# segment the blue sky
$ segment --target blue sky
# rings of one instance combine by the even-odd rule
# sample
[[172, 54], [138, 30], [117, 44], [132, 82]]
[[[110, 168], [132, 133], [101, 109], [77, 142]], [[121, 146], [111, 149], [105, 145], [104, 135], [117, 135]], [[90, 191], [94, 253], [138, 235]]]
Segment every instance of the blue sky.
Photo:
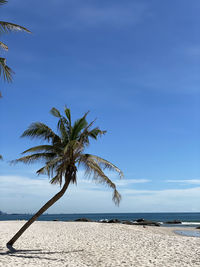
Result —
[[13, 84], [6, 84], [1, 79], [1, 90], [4, 96], [0, 101], [0, 110], [1, 118], [0, 147], [4, 160], [0, 164], [0, 210], [11, 212], [34, 212], [60, 189], [49, 184], [47, 176], [39, 177], [34, 174], [41, 164], [29, 165], [10, 165], [9, 161], [19, 157], [20, 153], [29, 147], [38, 144], [38, 142], [20, 138], [21, 133], [33, 122], [42, 121], [55, 129], [56, 121], [48, 112], [53, 107], [62, 110], [65, 104], [70, 108], [75, 119], [90, 109], [89, 120], [97, 118], [96, 124], [108, 133], [97, 142], [92, 142], [89, 151], [111, 161], [124, 171], [125, 178], [122, 182], [112, 173], [108, 174], [116, 183], [122, 195], [122, 201], [118, 209], [112, 201], [112, 192], [101, 185], [95, 185], [84, 179], [84, 172], [80, 169], [77, 187], [71, 185], [63, 199], [49, 209], [48, 213], [101, 212], [192, 211], [199, 211], [200, 193], [200, 125], [199, 121], [200, 109], [200, 38], [199, 30], [200, 20], [200, 1], [191, 1], [128, 0], [124, 1], [88, 0], [47, 0], [41, 1], [13, 0], [1, 8], [1, 19], [25, 26], [32, 31], [32, 35], [20, 32], [1, 36], [1, 40], [9, 46], [9, 52], [1, 52], [7, 59], [7, 63], [15, 72]]

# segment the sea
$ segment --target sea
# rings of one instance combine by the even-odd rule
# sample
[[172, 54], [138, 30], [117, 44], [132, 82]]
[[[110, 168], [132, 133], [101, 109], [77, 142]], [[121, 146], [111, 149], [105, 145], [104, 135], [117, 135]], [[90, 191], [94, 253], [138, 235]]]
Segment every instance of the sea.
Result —
[[[73, 221], [80, 218], [86, 218], [90, 219], [94, 221], [106, 220], [117, 219], [121, 221], [125, 220], [132, 221], [143, 218], [143, 219], [161, 223], [161, 226], [166, 227], [174, 227], [172, 226], [181, 227], [196, 227], [200, 226], [200, 212], [186, 212], [178, 213], [174, 212], [168, 213], [161, 212], [159, 213], [98, 213], [64, 214], [47, 214], [41, 215], [38, 219], [38, 221], [52, 221], [56, 220], [61, 221]], [[31, 218], [33, 214], [2, 214], [0, 217], [0, 221], [15, 220], [27, 220]], [[178, 220], [182, 222], [181, 224], [166, 224], [166, 222], [171, 221], [175, 221], [173, 220]]]

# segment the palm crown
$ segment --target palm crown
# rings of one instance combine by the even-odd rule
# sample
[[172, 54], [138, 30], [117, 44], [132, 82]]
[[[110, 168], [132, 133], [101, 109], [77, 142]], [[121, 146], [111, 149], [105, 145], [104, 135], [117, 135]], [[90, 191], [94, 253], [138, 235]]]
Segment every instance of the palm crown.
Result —
[[[30, 31], [24, 27], [21, 26], [13, 23], [2, 21], [0, 21], [0, 34], [4, 33], [8, 33], [12, 31], [24, 31], [30, 33]], [[6, 63], [6, 59], [2, 57], [0, 57], [0, 77], [3, 76], [3, 79], [8, 82], [11, 82], [12, 80], [12, 76], [13, 72], [11, 68], [8, 67]], [[8, 46], [2, 42], [0, 40], [0, 46], [3, 50], [8, 51]], [[0, 5], [7, 3], [7, 0], [0, 0]]]
[[14, 161], [17, 162], [32, 163], [41, 160], [45, 160], [45, 165], [36, 172], [39, 174], [46, 174], [51, 178], [50, 182], [53, 184], [59, 183], [61, 185], [64, 178], [64, 182], [69, 182], [76, 183], [77, 175], [77, 167], [81, 165], [85, 168], [86, 174], [92, 177], [97, 182], [106, 184], [113, 189], [113, 200], [115, 204], [119, 204], [121, 197], [114, 184], [104, 172], [105, 169], [114, 170], [122, 177], [123, 175], [122, 171], [110, 162], [95, 155], [87, 154], [84, 153], [84, 149], [89, 145], [89, 138], [95, 139], [106, 133], [98, 128], [92, 128], [94, 121], [88, 124], [86, 120], [87, 112], [84, 116], [77, 120], [72, 125], [70, 109], [64, 108], [65, 116], [61, 115], [59, 111], [55, 108], [52, 108], [50, 112], [54, 116], [58, 118], [58, 122], [57, 126], [58, 134], [54, 133], [54, 131], [45, 124], [38, 122], [31, 124], [29, 128], [22, 134], [22, 137], [40, 138], [48, 142], [50, 144], [36, 146], [24, 151], [23, 154], [29, 154]]

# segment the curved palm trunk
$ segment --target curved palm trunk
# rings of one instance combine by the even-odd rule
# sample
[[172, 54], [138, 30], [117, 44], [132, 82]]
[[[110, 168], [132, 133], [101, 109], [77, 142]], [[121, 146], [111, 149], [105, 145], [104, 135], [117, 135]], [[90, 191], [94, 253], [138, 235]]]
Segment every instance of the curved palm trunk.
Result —
[[58, 200], [63, 196], [69, 185], [70, 181], [68, 178], [64, 185], [62, 189], [43, 206], [30, 220], [26, 222], [23, 226], [13, 237], [10, 241], [6, 244], [8, 249], [11, 251], [15, 251], [14, 250], [12, 247], [13, 245], [17, 240], [31, 224], [41, 215], [50, 207]]

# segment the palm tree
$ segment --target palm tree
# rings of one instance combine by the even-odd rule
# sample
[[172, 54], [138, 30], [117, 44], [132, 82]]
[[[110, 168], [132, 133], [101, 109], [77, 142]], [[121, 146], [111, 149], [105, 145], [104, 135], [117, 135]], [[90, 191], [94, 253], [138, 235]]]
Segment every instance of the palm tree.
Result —
[[[24, 31], [30, 33], [31, 33], [29, 30], [24, 27], [21, 26], [13, 23], [2, 21], [0, 21], [0, 34], [4, 33], [8, 33], [12, 31]], [[0, 57], [0, 77], [3, 76], [4, 81], [11, 82], [12, 80], [12, 76], [14, 72], [13, 72], [11, 68], [7, 66], [6, 60], [4, 57]], [[8, 46], [2, 42], [0, 40], [0, 46], [3, 50], [8, 51]], [[0, 0], [0, 5], [6, 4], [7, 2], [7, 0]]]
[[22, 137], [38, 138], [48, 142], [48, 144], [32, 147], [22, 153], [23, 154], [30, 154], [15, 160], [14, 162], [33, 163], [39, 160], [45, 161], [45, 165], [37, 171], [37, 175], [46, 174], [51, 178], [50, 183], [55, 184], [63, 185], [62, 189], [45, 204], [14, 236], [7, 244], [7, 246], [11, 251], [14, 243], [31, 224], [42, 214], [58, 200], [63, 196], [70, 183], [77, 183], [77, 169], [80, 165], [84, 167], [87, 175], [92, 176], [95, 181], [106, 184], [113, 189], [113, 200], [118, 206], [120, 201], [121, 197], [114, 184], [103, 171], [106, 169], [116, 171], [120, 177], [124, 177], [122, 171], [110, 162], [95, 155], [87, 154], [84, 153], [84, 149], [89, 145], [90, 138], [96, 139], [107, 132], [99, 129], [98, 127], [92, 128], [94, 121], [88, 124], [86, 120], [87, 112], [84, 116], [77, 120], [72, 125], [70, 108], [69, 110], [66, 106], [64, 110], [65, 116], [61, 115], [59, 111], [55, 108], [52, 108], [50, 112], [54, 116], [59, 119], [58, 120], [57, 128], [58, 134], [54, 133], [54, 131], [46, 125], [40, 122], [33, 123], [29, 127], [22, 135]]

